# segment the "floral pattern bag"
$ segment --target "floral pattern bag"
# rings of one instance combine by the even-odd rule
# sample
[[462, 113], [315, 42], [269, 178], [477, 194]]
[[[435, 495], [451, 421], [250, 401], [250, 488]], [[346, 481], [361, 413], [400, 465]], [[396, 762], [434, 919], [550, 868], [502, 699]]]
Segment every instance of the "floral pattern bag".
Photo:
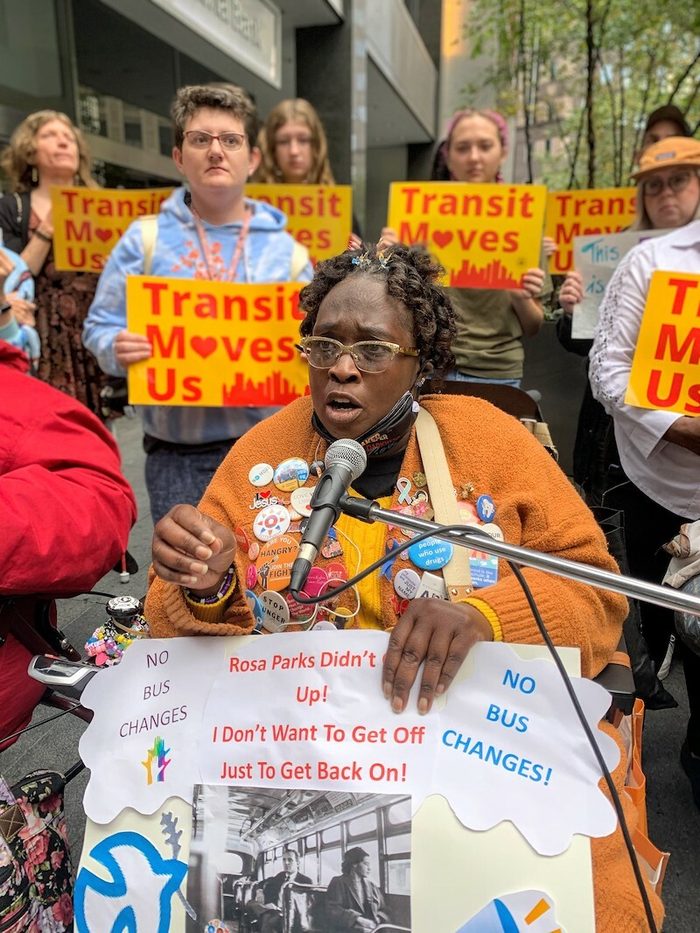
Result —
[[64, 777], [56, 772], [38, 771], [30, 774], [11, 788], [0, 775], [0, 933], [62, 933], [72, 929], [73, 913], [72, 897], [73, 875], [67, 841], [63, 803]]

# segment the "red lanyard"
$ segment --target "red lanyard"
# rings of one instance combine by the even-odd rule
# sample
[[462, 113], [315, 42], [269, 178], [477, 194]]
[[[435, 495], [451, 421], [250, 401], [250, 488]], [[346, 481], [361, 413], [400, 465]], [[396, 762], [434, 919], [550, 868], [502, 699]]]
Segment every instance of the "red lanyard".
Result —
[[210, 246], [201, 219], [192, 206], [191, 209], [201, 249], [209, 280], [228, 281], [234, 281], [249, 230], [252, 212], [246, 204], [244, 218], [228, 271], [226, 274], [215, 275], [213, 271], [213, 264]]

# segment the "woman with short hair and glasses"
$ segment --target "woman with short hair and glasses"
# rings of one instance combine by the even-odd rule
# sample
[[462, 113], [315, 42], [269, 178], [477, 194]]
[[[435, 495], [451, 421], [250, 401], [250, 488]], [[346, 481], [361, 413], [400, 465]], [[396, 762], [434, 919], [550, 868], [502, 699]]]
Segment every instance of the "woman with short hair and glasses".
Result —
[[[171, 111], [174, 128], [173, 160], [185, 183], [163, 203], [155, 226], [142, 218], [132, 223], [107, 260], [82, 336], [104, 371], [112, 375], [125, 375], [132, 364], [151, 358], [152, 348], [148, 337], [129, 331], [126, 326], [126, 283], [129, 275], [147, 275], [245, 283], [270, 283], [310, 279], [312, 271], [307, 251], [287, 233], [285, 214], [270, 205], [244, 197], [245, 184], [259, 163], [256, 109], [250, 97], [242, 88], [227, 84], [182, 87], [177, 93]], [[146, 481], [154, 523], [176, 502], [198, 502], [211, 476], [234, 442], [250, 427], [277, 409], [270, 407], [198, 407], [161, 406], [142, 407], [146, 453]], [[146, 241], [150, 241], [152, 258], [147, 261]]]
[[[449, 601], [440, 561], [429, 562], [420, 544], [321, 607], [316, 614], [289, 594], [289, 570], [301, 538], [300, 522], [316, 479], [314, 467], [336, 439], [353, 438], [365, 448], [368, 466], [351, 487], [355, 494], [377, 500], [385, 507], [430, 517], [434, 492], [424, 451], [438, 442], [417, 435], [416, 420], [420, 407], [433, 416], [447, 463], [446, 483], [466, 521], [486, 526], [492, 517], [506, 541], [608, 569], [616, 567], [590, 513], [555, 462], [517, 420], [475, 397], [448, 395], [419, 395], [420, 386], [430, 373], [440, 375], [453, 365], [454, 308], [438, 282], [442, 270], [425, 251], [398, 246], [350, 251], [318, 264], [313, 281], [301, 292], [300, 305], [307, 314], [300, 325], [309, 369], [310, 392], [252, 430], [235, 445], [217, 472], [198, 508], [178, 505], [156, 526], [153, 547], [154, 574], [144, 610], [154, 637], [249, 634], [255, 630], [296, 631], [321, 623], [322, 628], [373, 628], [392, 632], [382, 675], [383, 694], [397, 714], [406, 709], [412, 684], [418, 679], [418, 710], [424, 713], [448, 689], [473, 643], [485, 640], [542, 643], [524, 594], [509, 567], [501, 561], [491, 580], [480, 580], [473, 594], [457, 594]], [[626, 603], [622, 597], [528, 568], [523, 570], [555, 644], [580, 647], [583, 674], [594, 675], [606, 665], [617, 645]], [[305, 586], [321, 595], [407, 540], [397, 529], [342, 516], [322, 545]], [[644, 913], [619, 832], [593, 841], [598, 931], [640, 929]], [[274, 498], [271, 524], [251, 505]], [[619, 785], [626, 770], [623, 760], [615, 775]], [[657, 916], [662, 913], [660, 901], [650, 894]]]

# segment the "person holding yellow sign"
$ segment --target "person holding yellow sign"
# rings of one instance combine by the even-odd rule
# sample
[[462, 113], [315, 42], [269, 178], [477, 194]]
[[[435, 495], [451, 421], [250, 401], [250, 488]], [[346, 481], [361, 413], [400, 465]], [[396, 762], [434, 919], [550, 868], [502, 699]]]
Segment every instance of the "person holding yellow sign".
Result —
[[[127, 330], [126, 307], [127, 277], [145, 275], [225, 282], [266, 283], [309, 280], [313, 274], [306, 250], [285, 231], [286, 215], [272, 206], [244, 198], [244, 186], [261, 161], [256, 142], [258, 125], [254, 104], [246, 92], [233, 84], [181, 87], [171, 108], [175, 131], [174, 163], [188, 186], [175, 191], [162, 207], [155, 224], [140, 218], [131, 225], [109, 257], [84, 328], [84, 341], [107, 373], [124, 376], [131, 365], [151, 358], [154, 350], [147, 336]], [[177, 501], [196, 503], [231, 446], [247, 429], [277, 410], [271, 407], [203, 407], [196, 409], [165, 404], [143, 407], [146, 457], [146, 481], [154, 523]]]
[[6, 246], [20, 254], [35, 278], [36, 307], [13, 292], [8, 297], [20, 324], [35, 324], [42, 345], [37, 374], [39, 378], [84, 404], [99, 417], [103, 417], [100, 393], [107, 381], [93, 356], [81, 344], [80, 333], [97, 285], [97, 276], [90, 273], [57, 271], [54, 260], [53, 240], [54, 236], [50, 190], [52, 186], [80, 185], [93, 188], [97, 186], [90, 173], [91, 165], [89, 152], [81, 132], [64, 113], [44, 109], [29, 115], [14, 131], [2, 158], [2, 164], [10, 179], [11, 193], [0, 199], [0, 231]]
[[[573, 474], [575, 482], [582, 488], [590, 506], [599, 505], [608, 483], [607, 474], [610, 464], [618, 460], [610, 418], [595, 400], [587, 383], [580, 409], [573, 455]], [[636, 217], [628, 229], [640, 231], [673, 228], [688, 223], [696, 207], [691, 191], [681, 192], [660, 198], [654, 195], [648, 185], [639, 185], [636, 192]], [[557, 337], [565, 350], [587, 357], [593, 342], [589, 339], [576, 339], [572, 337], [572, 323], [575, 306], [584, 300], [584, 286], [582, 274], [574, 269], [568, 272], [558, 295], [563, 314], [557, 321]], [[641, 159], [646, 149], [653, 145], [655, 154], [675, 150], [675, 144], [671, 142], [671, 150], [666, 150], [664, 142], [668, 137], [689, 136], [689, 130], [678, 109], [671, 106], [658, 108], [649, 116], [642, 142]], [[660, 179], [667, 174], [660, 161], [652, 174]]]
[[[282, 100], [271, 110], [259, 134], [261, 162], [253, 180], [251, 195], [280, 207], [288, 215], [290, 233], [309, 249], [313, 262], [333, 256], [347, 246], [350, 224], [351, 187], [336, 185], [329, 159], [327, 137], [320, 117], [310, 102], [302, 98]], [[254, 184], [283, 186], [266, 195]], [[353, 231], [359, 232], [358, 222], [353, 214], [351, 224]]]
[[[522, 337], [536, 335], [544, 320], [542, 301], [551, 291], [551, 280], [542, 268], [529, 268], [522, 275], [521, 288], [517, 290], [481, 288], [452, 288], [448, 290], [456, 311], [457, 333], [452, 348], [456, 361], [456, 369], [448, 375], [453, 379], [505, 384], [519, 387], [523, 372], [524, 350]], [[449, 123], [435, 163], [436, 180], [489, 184], [503, 182], [502, 168], [507, 152], [507, 125], [501, 114], [490, 110], [463, 109], [456, 112]], [[398, 242], [397, 232], [392, 228], [384, 227], [381, 239], [388, 244]]]
[[[661, 546], [674, 537], [682, 523], [700, 518], [700, 420], [695, 412], [682, 415], [659, 404], [657, 409], [628, 404], [625, 400], [651, 279], [655, 270], [700, 274], [700, 142], [684, 137], [670, 137], [650, 147], [642, 157], [636, 175], [649, 216], [676, 228], [673, 233], [640, 243], [625, 256], [610, 281], [603, 300], [590, 357], [589, 376], [593, 393], [612, 417], [622, 470], [615, 486], [606, 495], [605, 504], [624, 511], [629, 565], [633, 576], [659, 583], [664, 575], [669, 558], [660, 552]], [[700, 657], [680, 640], [691, 716], [680, 760], [690, 779], [696, 805], [700, 810]], [[644, 633], [657, 668], [661, 665], [674, 626], [671, 611], [646, 603], [640, 604]]]

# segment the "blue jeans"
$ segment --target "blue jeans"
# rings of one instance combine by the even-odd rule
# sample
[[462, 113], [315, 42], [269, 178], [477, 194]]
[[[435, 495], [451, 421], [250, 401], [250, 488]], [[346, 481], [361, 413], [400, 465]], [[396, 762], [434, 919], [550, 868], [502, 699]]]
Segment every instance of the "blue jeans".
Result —
[[503, 385], [507, 385], [520, 388], [521, 380], [519, 379], [478, 377], [478, 376], [463, 373], [457, 370], [453, 370], [446, 374], [445, 378], [456, 381], [463, 381]]
[[154, 525], [175, 505], [182, 503], [197, 505], [216, 470], [227, 454], [234, 441], [229, 440], [207, 446], [206, 450], [199, 450], [194, 446], [192, 450], [180, 449], [158, 448], [147, 453], [145, 467], [145, 477], [151, 510], [151, 514]]

